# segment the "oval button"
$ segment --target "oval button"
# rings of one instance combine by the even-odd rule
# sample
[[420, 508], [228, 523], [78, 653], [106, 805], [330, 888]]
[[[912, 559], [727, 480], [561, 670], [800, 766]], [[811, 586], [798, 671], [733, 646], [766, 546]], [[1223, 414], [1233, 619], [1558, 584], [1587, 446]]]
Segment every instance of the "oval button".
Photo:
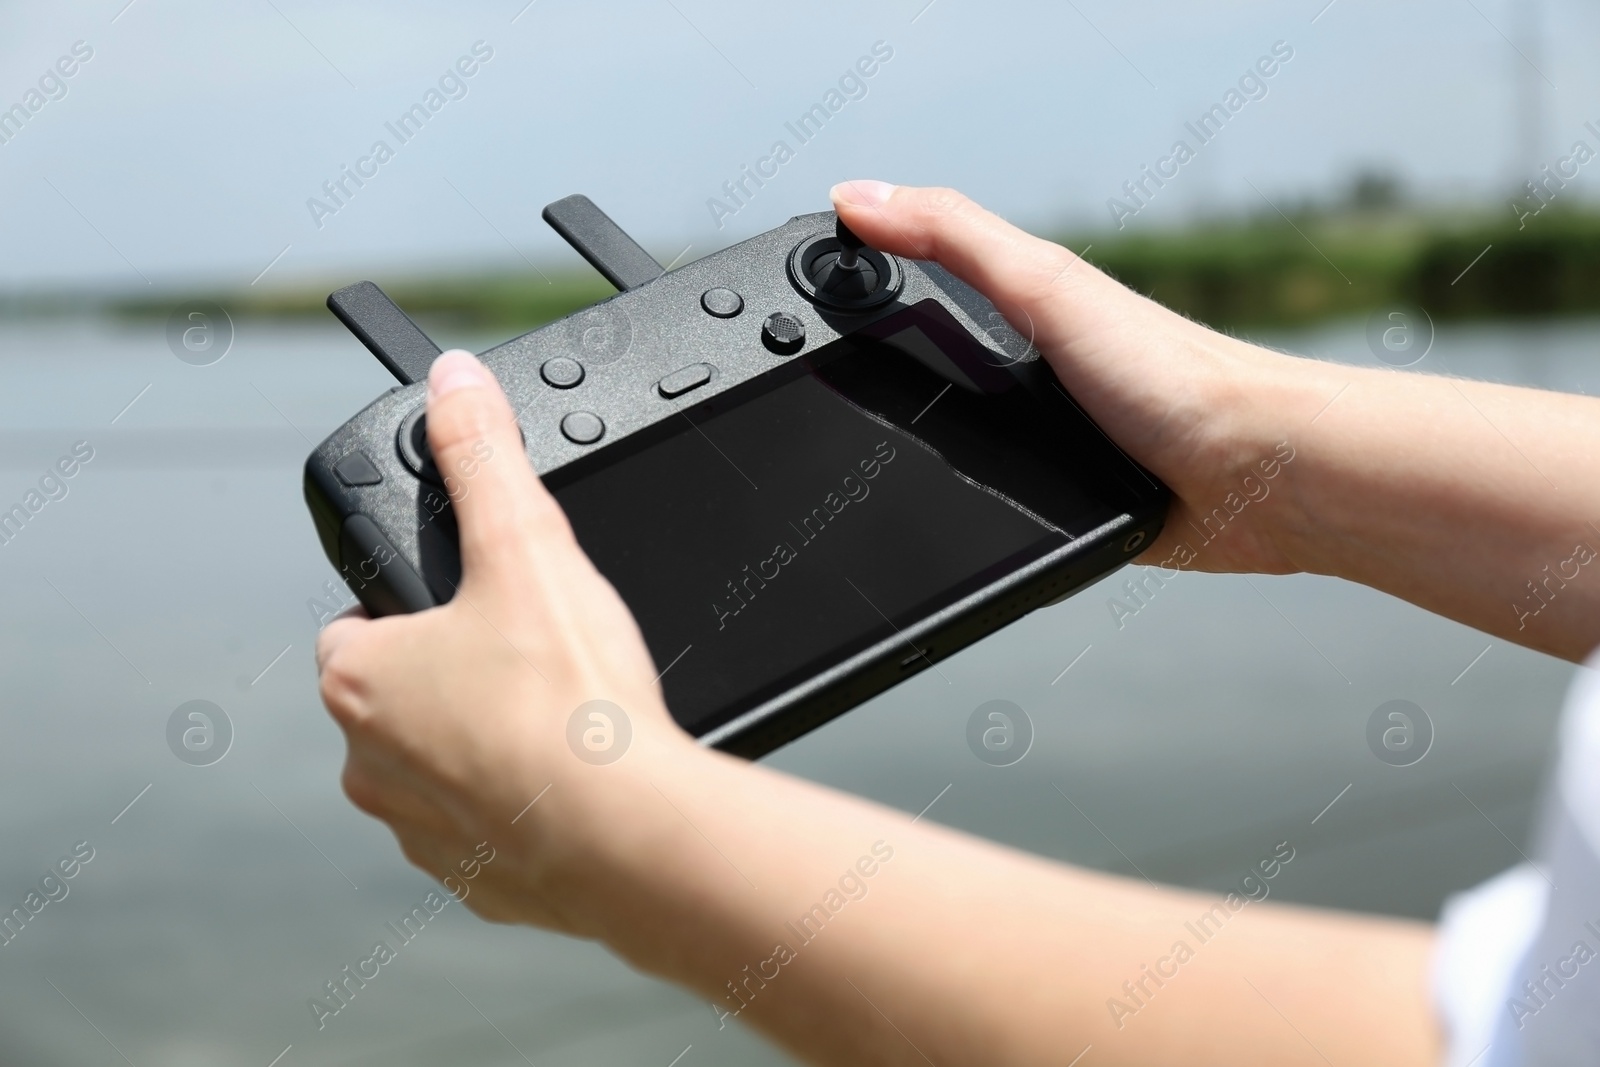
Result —
[[713, 373], [713, 367], [705, 363], [698, 363], [683, 368], [665, 377], [658, 382], [658, 390], [661, 396], [668, 399], [674, 398], [699, 387], [710, 381]]

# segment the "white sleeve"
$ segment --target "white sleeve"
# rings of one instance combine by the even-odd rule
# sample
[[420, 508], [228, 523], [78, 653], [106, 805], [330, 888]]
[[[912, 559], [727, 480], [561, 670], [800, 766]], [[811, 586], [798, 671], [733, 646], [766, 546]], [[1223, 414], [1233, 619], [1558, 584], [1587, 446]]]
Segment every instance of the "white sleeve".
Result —
[[1530, 852], [1534, 865], [1524, 864], [1446, 901], [1431, 975], [1435, 1006], [1447, 1038], [1446, 1067], [1592, 1067], [1600, 1063], [1600, 655], [1598, 651], [1578, 672], [1567, 698], [1560, 733], [1557, 767]]
[[1490, 1045], [1494, 1029], [1504, 1011], [1511, 979], [1532, 945], [1545, 918], [1549, 888], [1535, 868], [1523, 863], [1474, 888], [1447, 899], [1442, 912], [1431, 977], [1436, 1010], [1448, 1039], [1444, 1067], [1481, 1067], [1481, 1054]]

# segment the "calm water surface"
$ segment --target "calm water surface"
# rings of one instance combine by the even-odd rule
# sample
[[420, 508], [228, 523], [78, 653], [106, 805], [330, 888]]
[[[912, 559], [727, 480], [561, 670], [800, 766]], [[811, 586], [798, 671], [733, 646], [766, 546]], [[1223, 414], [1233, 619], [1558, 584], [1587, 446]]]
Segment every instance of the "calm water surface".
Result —
[[[301, 501], [300, 468], [309, 447], [392, 382], [336, 325], [242, 322], [226, 359], [190, 367], [167, 351], [162, 326], [34, 320], [0, 323], [0, 508], [19, 502], [74, 442], [89, 441], [95, 456], [0, 555], [0, 903], [20, 903], [53, 862], [87, 840], [95, 857], [0, 955], [0, 1061], [8, 1064], [245, 1067], [382, 1064], [667, 1064], [692, 1044], [679, 1065], [787, 1063], [741, 1028], [719, 1030], [703, 1002], [633, 973], [599, 947], [533, 931], [491, 927], [451, 904], [319, 1033], [307, 1002], [434, 887], [402, 860], [387, 829], [350, 807], [337, 787], [344, 742], [316, 700], [311, 600], [331, 577]], [[1119, 625], [1108, 605], [1131, 571], [1067, 602], [1034, 615], [769, 758], [777, 767], [916, 812], [939, 798], [925, 817], [1074, 863], [1200, 887], [1221, 888], [1286, 839], [1297, 856], [1273, 884], [1275, 898], [1430, 918], [1445, 895], [1519, 861], [1560, 702], [1573, 668], [1335, 579], [1180, 576]], [[1586, 393], [1600, 392], [1600, 321], [1444, 328], [1418, 369]], [[1001, 770], [975, 760], [964, 743], [967, 715], [988, 699], [1014, 700], [1031, 715], [1037, 740], [1021, 763]], [[1430, 716], [1436, 740], [1421, 763], [1400, 769], [1376, 760], [1364, 739], [1368, 716], [1386, 700], [1411, 700]], [[206, 768], [182, 764], [167, 747], [167, 720], [181, 703], [199, 698], [223, 707], [235, 733], [226, 758]], [[1360, 322], [1264, 340], [1328, 359], [1372, 365]], [[437, 330], [447, 344], [488, 344]]]

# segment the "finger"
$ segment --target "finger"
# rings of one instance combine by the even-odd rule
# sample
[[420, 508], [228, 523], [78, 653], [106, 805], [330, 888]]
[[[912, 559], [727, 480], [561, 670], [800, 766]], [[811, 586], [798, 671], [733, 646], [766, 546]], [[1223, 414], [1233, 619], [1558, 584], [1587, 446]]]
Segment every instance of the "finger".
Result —
[[315, 658], [319, 675], [328, 660], [339, 647], [357, 635], [370, 621], [362, 610], [357, 608], [338, 616], [320, 631], [316, 640]]
[[953, 190], [896, 186], [877, 181], [859, 180], [840, 183], [830, 191], [838, 216], [868, 245], [884, 252], [937, 262], [987, 297], [1024, 336], [1052, 334], [1072, 317], [1080, 318], [1114, 293], [1132, 295], [1064, 247], [1026, 233]]
[[[494, 375], [470, 353], [455, 349], [436, 358], [429, 375], [427, 426], [430, 447], [454, 507], [459, 529], [464, 583], [469, 579], [492, 586], [511, 576], [507, 570], [541, 557], [545, 550], [558, 550], [572, 539], [561, 510], [529, 465], [514, 414]], [[526, 544], [530, 537], [541, 543]]]

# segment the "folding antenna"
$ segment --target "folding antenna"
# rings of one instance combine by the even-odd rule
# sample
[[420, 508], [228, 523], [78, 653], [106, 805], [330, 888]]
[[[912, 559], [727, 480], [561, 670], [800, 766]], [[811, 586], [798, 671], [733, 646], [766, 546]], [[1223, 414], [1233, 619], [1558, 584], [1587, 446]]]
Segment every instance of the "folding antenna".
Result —
[[403, 385], [426, 380], [431, 363], [442, 351], [374, 282], [362, 281], [337, 290], [328, 297], [327, 306]]
[[664, 270], [649, 254], [586, 196], [575, 194], [549, 204], [543, 209], [542, 218], [616, 288], [624, 291], [640, 287], [663, 274]]

